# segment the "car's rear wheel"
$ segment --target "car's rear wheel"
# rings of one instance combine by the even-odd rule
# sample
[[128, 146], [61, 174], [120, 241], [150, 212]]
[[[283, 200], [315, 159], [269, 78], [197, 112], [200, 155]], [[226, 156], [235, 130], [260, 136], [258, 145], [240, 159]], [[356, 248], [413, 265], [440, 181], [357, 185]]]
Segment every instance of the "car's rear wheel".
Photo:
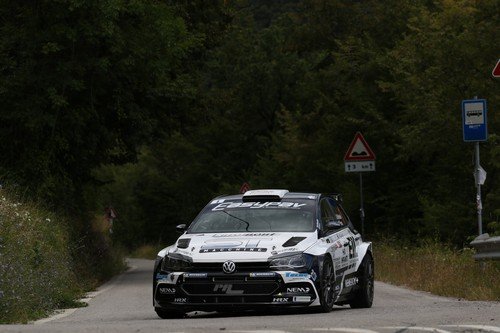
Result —
[[334, 286], [335, 276], [332, 261], [329, 256], [325, 256], [321, 275], [320, 286], [320, 308], [322, 312], [329, 312], [332, 310], [334, 303]]
[[369, 308], [372, 306], [374, 293], [374, 264], [373, 259], [370, 253], [367, 253], [363, 259], [359, 269], [358, 281], [359, 289], [355, 293], [352, 299], [348, 304], [353, 308]]
[[184, 316], [184, 312], [179, 311], [170, 309], [156, 308], [155, 307], [155, 311], [160, 318], [165, 319], [170, 319], [183, 318]]

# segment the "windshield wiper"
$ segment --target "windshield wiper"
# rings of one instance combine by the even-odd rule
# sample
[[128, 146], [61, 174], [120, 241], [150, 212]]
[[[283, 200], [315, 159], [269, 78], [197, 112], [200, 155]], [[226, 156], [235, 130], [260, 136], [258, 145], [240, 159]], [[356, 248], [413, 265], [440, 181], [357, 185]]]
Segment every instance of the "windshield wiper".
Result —
[[246, 225], [245, 231], [246, 230], [247, 232], [250, 225], [249, 222], [246, 221], [238, 217], [231, 214], [225, 210], [220, 210], [231, 217], [235, 218], [236, 219], [245, 223]]

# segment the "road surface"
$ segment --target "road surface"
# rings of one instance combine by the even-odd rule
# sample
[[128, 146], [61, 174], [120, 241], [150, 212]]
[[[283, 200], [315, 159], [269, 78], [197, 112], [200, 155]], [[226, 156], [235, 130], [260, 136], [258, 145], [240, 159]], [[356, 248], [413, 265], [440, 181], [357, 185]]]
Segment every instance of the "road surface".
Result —
[[245, 313], [229, 314], [207, 313], [190, 313], [188, 317], [183, 319], [165, 320], [159, 319], [153, 309], [151, 297], [153, 261], [132, 258], [129, 262], [129, 270], [92, 293], [88, 301], [88, 307], [70, 310], [28, 325], [0, 325], [0, 332], [175, 332], [196, 333], [201, 332], [250, 333], [269, 332], [273, 333], [296, 332], [382, 333], [395, 332], [436, 332], [440, 333], [453, 332], [500, 332], [500, 302], [473, 302], [435, 296], [422, 292], [408, 290], [377, 282], [373, 307], [369, 309], [351, 309], [347, 306], [334, 308], [332, 312], [327, 314], [306, 310], [278, 313]]

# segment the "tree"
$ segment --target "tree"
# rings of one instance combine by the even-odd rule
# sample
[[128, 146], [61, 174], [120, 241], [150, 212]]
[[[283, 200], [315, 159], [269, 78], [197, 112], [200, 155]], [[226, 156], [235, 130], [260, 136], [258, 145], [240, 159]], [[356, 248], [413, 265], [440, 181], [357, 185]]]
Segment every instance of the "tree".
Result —
[[150, 135], [160, 128], [163, 132], [175, 129], [182, 113], [177, 106], [192, 96], [192, 82], [184, 67], [186, 60], [199, 43], [197, 36], [188, 32], [182, 19], [176, 17], [168, 6], [160, 2], [148, 1], [108, 1], [49, 0], [21, 2], [1, 1], [0, 13], [4, 18], [0, 27], [0, 95], [3, 110], [0, 114], [0, 141], [10, 143], [0, 147], [1, 174], [7, 181], [28, 188], [28, 192], [59, 208], [71, 209], [80, 206], [83, 186], [92, 181], [91, 170], [105, 163], [121, 163], [134, 160], [138, 146], [150, 140]]

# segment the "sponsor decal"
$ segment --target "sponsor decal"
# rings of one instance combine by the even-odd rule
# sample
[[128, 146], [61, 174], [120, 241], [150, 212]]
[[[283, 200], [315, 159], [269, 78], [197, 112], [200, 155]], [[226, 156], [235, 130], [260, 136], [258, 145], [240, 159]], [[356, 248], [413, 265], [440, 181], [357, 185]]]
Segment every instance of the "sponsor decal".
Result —
[[205, 278], [207, 277], [207, 273], [184, 273], [184, 277], [189, 278]]
[[309, 302], [311, 301], [311, 297], [309, 296], [294, 296], [293, 298], [293, 302]]
[[[205, 243], [208, 245], [203, 245], [202, 248], [225, 248], [242, 246], [243, 245], [243, 241], [235, 240], [220, 240], [216, 239], [218, 240], [207, 240]], [[248, 240], [245, 245], [248, 244]]]
[[347, 230], [343, 230], [338, 233], [332, 235], [332, 237], [334, 237], [339, 240], [342, 238], [347, 237], [349, 235], [349, 231]]
[[285, 303], [290, 301], [290, 298], [286, 297], [274, 297], [272, 302], [275, 303]]
[[232, 289], [233, 285], [231, 284], [215, 284], [213, 291], [215, 292], [219, 292], [229, 294], [243, 294], [244, 290], [234, 290]]
[[255, 273], [249, 273], [249, 276], [252, 277], [274, 277], [275, 275], [275, 273], [273, 272], [259, 272]]
[[241, 233], [215, 234], [211, 236], [215, 238], [224, 237], [248, 237], [271, 236], [275, 235], [275, 233], [271, 233], [267, 232], [268, 233]]
[[261, 208], [280, 208], [299, 209], [307, 204], [288, 202], [245, 202], [241, 203], [235, 202], [223, 202], [212, 208], [212, 211], [219, 211], [227, 209], [238, 208], [263, 209]]
[[266, 252], [268, 248], [250, 248], [240, 247], [236, 248], [232, 247], [234, 248], [204, 248], [200, 249], [199, 253], [205, 253], [224, 252]]
[[170, 275], [171, 274], [162, 274], [158, 273], [156, 276], [156, 280], [167, 280]]
[[351, 287], [358, 284], [358, 280], [359, 281], [357, 277], [353, 277], [355, 278], [350, 278], [345, 280], [345, 284], [344, 282], [345, 287]]
[[159, 290], [160, 294], [175, 294], [176, 290], [175, 288], [171, 287], [160, 287]]
[[309, 287], [290, 287], [292, 288], [287, 288], [287, 292], [290, 293], [309, 293], [310, 289]]
[[187, 298], [174, 298], [174, 301], [172, 302], [177, 303], [187, 303]]
[[306, 273], [298, 273], [286, 272], [285, 275], [285, 277], [290, 278], [310, 278], [310, 275]]
[[213, 204], [219, 204], [224, 202], [226, 200], [224, 199], [217, 199], [219, 200], [214, 200], [210, 203]]
[[317, 277], [317, 275], [313, 269], [310, 274], [311, 279], [314, 281], [316, 281]]
[[295, 248], [288, 248], [276, 251], [273, 251], [277, 254], [281, 253], [290, 252], [299, 251], [299, 249], [294, 247]]

